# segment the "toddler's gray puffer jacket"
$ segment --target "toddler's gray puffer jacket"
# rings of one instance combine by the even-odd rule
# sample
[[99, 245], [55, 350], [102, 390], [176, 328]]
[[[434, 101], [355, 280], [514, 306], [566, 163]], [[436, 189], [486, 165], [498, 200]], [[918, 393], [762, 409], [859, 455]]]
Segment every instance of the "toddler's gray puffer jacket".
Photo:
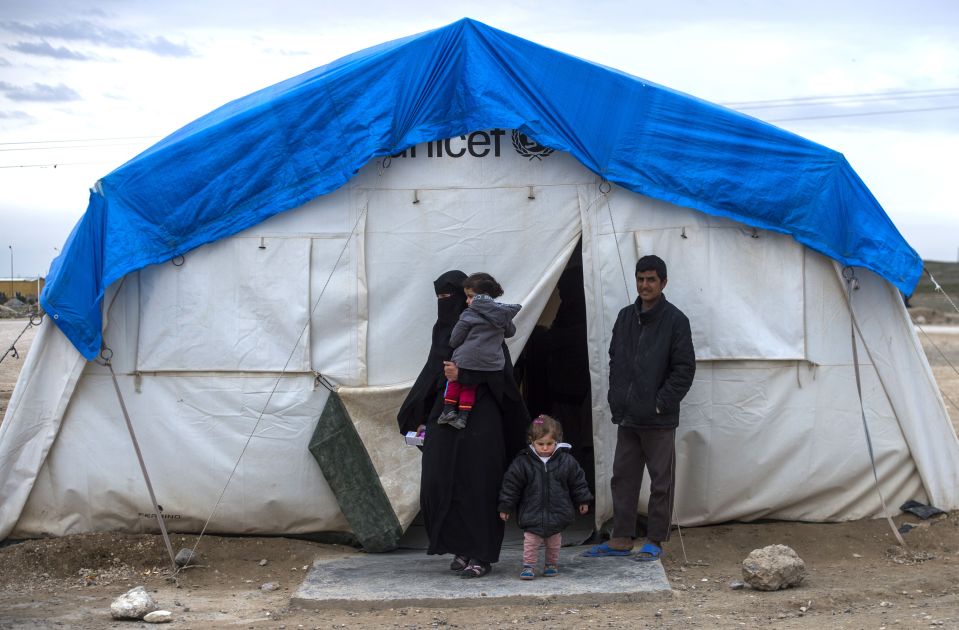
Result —
[[515, 326], [511, 320], [520, 311], [522, 305], [498, 303], [487, 295], [480, 294], [474, 297], [470, 306], [463, 311], [450, 336], [450, 346], [455, 349], [451, 359], [460, 368], [482, 371], [499, 371], [505, 366], [505, 360], [502, 347], [503, 339], [511, 337], [515, 334]]

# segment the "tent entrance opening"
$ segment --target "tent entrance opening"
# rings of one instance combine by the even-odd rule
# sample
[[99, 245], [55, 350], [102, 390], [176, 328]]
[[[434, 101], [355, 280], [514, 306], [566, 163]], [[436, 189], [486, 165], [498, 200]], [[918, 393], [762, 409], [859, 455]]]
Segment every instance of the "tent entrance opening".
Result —
[[534, 418], [540, 414], [550, 415], [561, 422], [564, 430], [563, 441], [571, 444], [572, 452], [585, 471], [591, 489], [595, 491], [589, 363], [588, 358], [586, 308], [580, 243], [574, 251], [516, 365], [517, 377], [530, 415]]

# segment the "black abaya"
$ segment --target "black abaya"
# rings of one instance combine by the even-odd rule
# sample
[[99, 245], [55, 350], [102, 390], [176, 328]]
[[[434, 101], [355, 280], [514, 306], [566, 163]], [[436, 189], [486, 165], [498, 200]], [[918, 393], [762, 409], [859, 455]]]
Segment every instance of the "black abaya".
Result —
[[[448, 331], [444, 339], [438, 339], [436, 332], [443, 329], [444, 306], [440, 306], [440, 316], [434, 329], [433, 345], [427, 363], [402, 407], [398, 419], [402, 430], [425, 422], [427, 429], [423, 450], [421, 484], [421, 508], [429, 543], [428, 554], [450, 553], [485, 562], [498, 562], [505, 527], [497, 513], [497, 501], [504, 471], [508, 463], [507, 456], [521, 449], [529, 418], [512, 374], [512, 366], [505, 343], [503, 348], [507, 358], [505, 370], [478, 388], [477, 397], [466, 428], [461, 430], [435, 423], [442, 409], [444, 380], [441, 364], [449, 355], [436, 361], [436, 355], [448, 346]], [[438, 283], [452, 271], [437, 279]]]
[[398, 422], [401, 433], [413, 432], [421, 425], [425, 425], [436, 401], [437, 391], [445, 387], [446, 379], [443, 372], [444, 367], [443, 362], [449, 360], [452, 354], [452, 349], [449, 343], [451, 332], [463, 310], [467, 307], [465, 294], [461, 285], [467, 276], [462, 271], [454, 270], [443, 274], [434, 281], [434, 288], [437, 295], [437, 319], [432, 331], [431, 347], [426, 362], [398, 413]]

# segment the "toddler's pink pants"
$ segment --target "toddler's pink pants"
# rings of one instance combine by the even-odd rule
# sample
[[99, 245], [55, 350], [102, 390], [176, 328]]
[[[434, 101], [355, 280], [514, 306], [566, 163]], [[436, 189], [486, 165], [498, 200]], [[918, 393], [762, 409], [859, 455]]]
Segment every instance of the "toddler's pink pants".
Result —
[[524, 564], [532, 565], [536, 565], [537, 561], [539, 548], [541, 544], [545, 544], [545, 565], [557, 565], [562, 539], [561, 533], [557, 533], [545, 538], [531, 532], [527, 531], [524, 534], [524, 547], [523, 560]]

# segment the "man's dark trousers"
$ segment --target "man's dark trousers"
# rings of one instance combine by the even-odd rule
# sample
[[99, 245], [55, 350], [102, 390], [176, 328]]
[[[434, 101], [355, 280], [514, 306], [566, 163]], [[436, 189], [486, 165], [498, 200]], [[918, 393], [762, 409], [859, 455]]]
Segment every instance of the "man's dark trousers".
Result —
[[618, 426], [617, 443], [614, 458], [611, 486], [614, 513], [613, 538], [636, 538], [636, 518], [639, 495], [645, 467], [649, 470], [651, 480], [648, 510], [647, 538], [654, 542], [668, 541], [673, 507], [675, 468], [675, 429], [643, 429]]

